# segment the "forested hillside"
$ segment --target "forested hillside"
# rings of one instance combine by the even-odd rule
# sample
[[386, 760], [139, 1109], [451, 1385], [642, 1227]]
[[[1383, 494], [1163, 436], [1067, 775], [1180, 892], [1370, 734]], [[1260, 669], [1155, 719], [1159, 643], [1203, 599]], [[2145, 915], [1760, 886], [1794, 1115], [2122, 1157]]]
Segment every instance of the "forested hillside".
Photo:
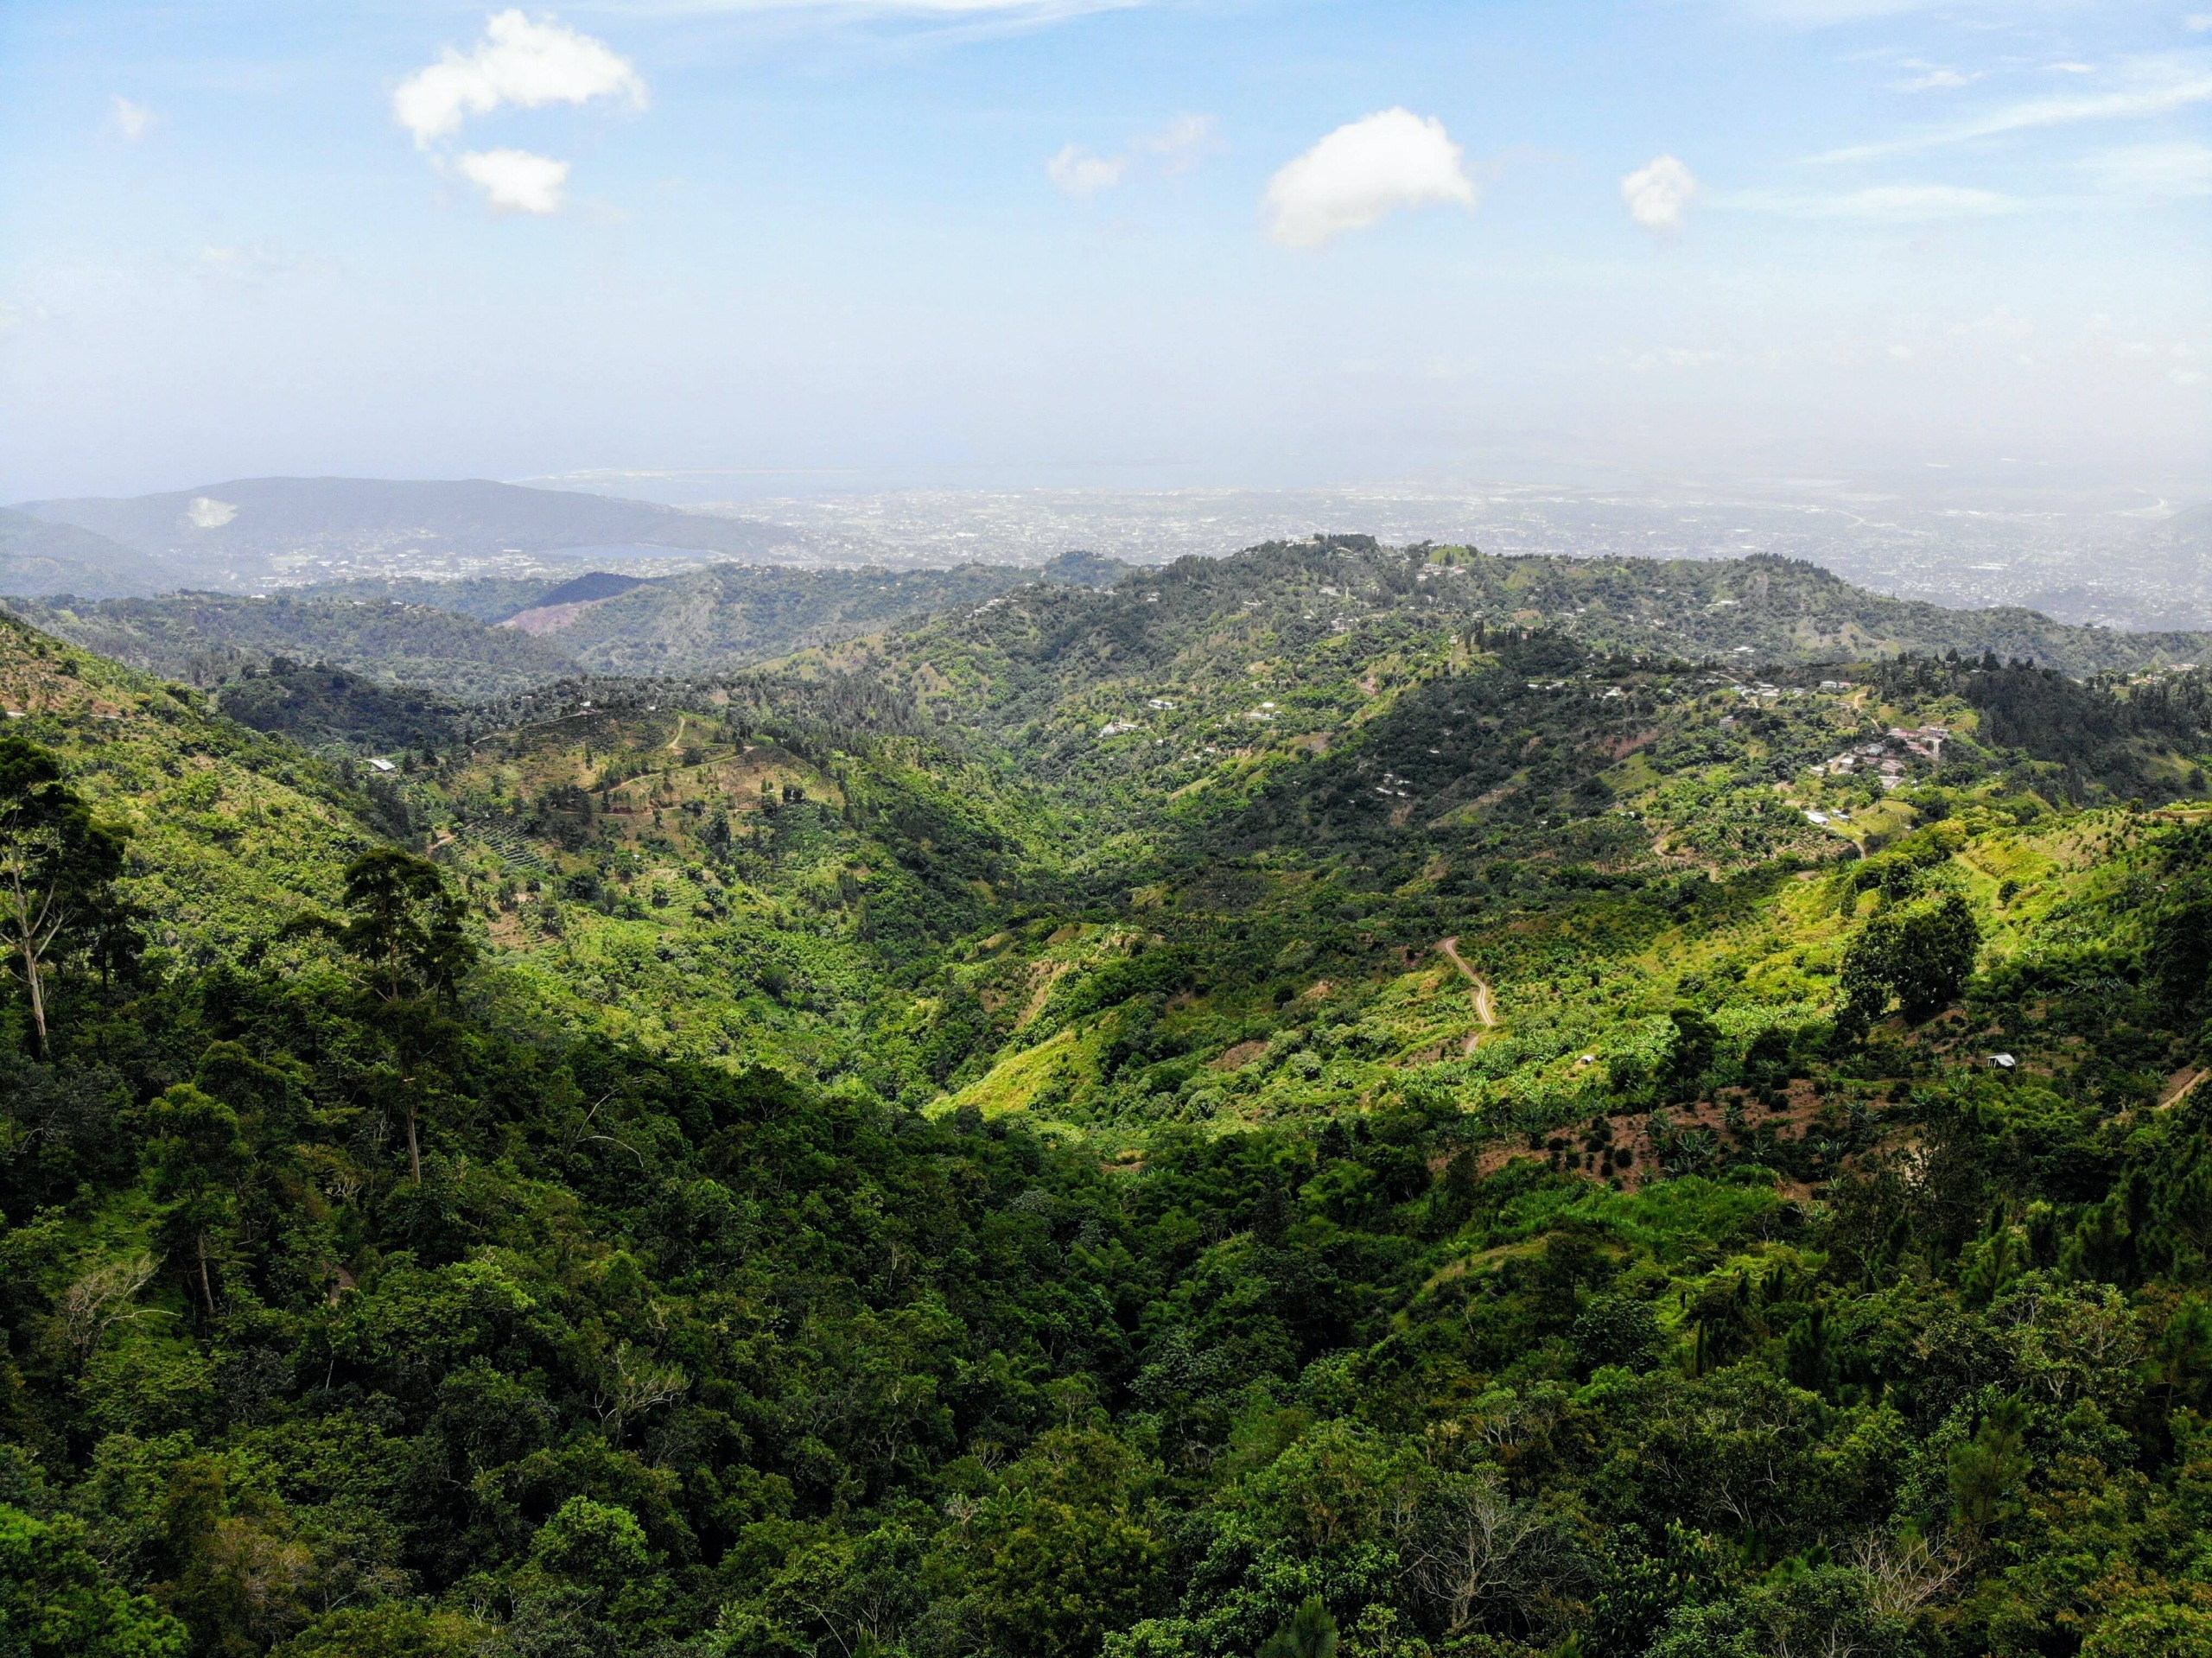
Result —
[[205, 592], [84, 603], [65, 598], [47, 601], [12, 600], [10, 609], [32, 625], [76, 645], [148, 671], [202, 687], [213, 687], [279, 657], [331, 665], [378, 680], [423, 687], [446, 696], [485, 697], [541, 683], [575, 670], [559, 649], [519, 632], [498, 629], [433, 607], [365, 598], [324, 598], [289, 592], [257, 597]]
[[1200, 663], [1227, 671], [1255, 643], [1274, 655], [1326, 663], [1476, 631], [1541, 627], [1594, 648], [1719, 660], [1736, 666], [1851, 661], [1904, 653], [2024, 660], [2076, 675], [2136, 670], [2212, 658], [2212, 637], [2202, 633], [2129, 634], [2063, 625], [2024, 610], [1957, 611], [1871, 594], [1808, 563], [1766, 556], [1709, 561], [1491, 556], [1466, 548], [1382, 548], [1366, 537], [1333, 537], [1253, 548], [1225, 560], [1192, 558], [1130, 576], [1107, 591], [1022, 589], [977, 611], [937, 615], [869, 646], [882, 670], [954, 720], [1015, 730], [1046, 706], [1077, 692], [1129, 685], [1173, 664]]
[[187, 592], [157, 598], [11, 601], [16, 612], [45, 631], [130, 664], [205, 687], [245, 677], [278, 659], [332, 666], [383, 684], [410, 686], [439, 696], [480, 702], [582, 671], [620, 676], [717, 673], [949, 607], [966, 608], [1025, 583], [1109, 584], [1125, 567], [1077, 553], [1036, 569], [972, 564], [945, 571], [812, 570], [727, 563], [651, 580], [602, 575], [565, 581], [502, 577], [452, 581], [351, 581], [259, 595]]
[[[1739, 562], [1639, 632], [1601, 579], [1518, 604], [1521, 563], [1339, 543], [1135, 575], [1107, 594], [1032, 587], [759, 673], [561, 680], [467, 706], [296, 662], [230, 682], [219, 704], [10, 623], [1, 642], [0, 924], [16, 972], [0, 1036], [0, 1645], [31, 1654], [704, 1658], [2114, 1658], [2212, 1651], [2212, 677], [2135, 670], [2174, 645], [1986, 618], [1884, 656], [1797, 567]], [[1773, 652], [1715, 664], [1722, 626], [1780, 630]]]
[[160, 598], [11, 601], [35, 626], [148, 670], [208, 687], [284, 657], [461, 700], [484, 700], [581, 671], [598, 675], [709, 677], [855, 639], [833, 659], [883, 673], [953, 723], [1001, 733], [1046, 703], [1111, 708], [1111, 691], [1172, 663], [1230, 658], [1257, 639], [1331, 677], [1338, 664], [1489, 629], [1544, 628], [1594, 648], [1747, 664], [1844, 661], [1907, 653], [2017, 658], [2080, 676], [2212, 660], [2212, 635], [2131, 634], [2063, 625], [2024, 610], [1960, 611], [1879, 597], [1807, 563], [1768, 557], [1707, 561], [1489, 557], [1467, 549], [1385, 549], [1367, 538], [1338, 537], [1135, 573], [1115, 561], [1071, 553], [1035, 569], [982, 564], [927, 571], [803, 569], [725, 562], [671, 576], [604, 578], [605, 588], [510, 577], [342, 581], [260, 597], [187, 592]]

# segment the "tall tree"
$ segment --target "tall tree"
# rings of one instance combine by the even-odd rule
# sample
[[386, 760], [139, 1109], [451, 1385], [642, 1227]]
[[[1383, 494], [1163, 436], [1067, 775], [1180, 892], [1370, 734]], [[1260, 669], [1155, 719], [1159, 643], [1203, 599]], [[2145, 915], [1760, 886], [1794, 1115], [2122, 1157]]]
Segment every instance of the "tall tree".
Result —
[[105, 969], [133, 953], [127, 912], [111, 890], [124, 862], [121, 835], [94, 823], [86, 804], [64, 781], [57, 756], [19, 736], [0, 735], [0, 918], [16, 973], [24, 985], [36, 1049], [42, 1058], [49, 1050], [48, 985], [52, 975], [70, 953], [92, 948], [99, 953]]
[[217, 1242], [237, 1221], [238, 1183], [251, 1155], [234, 1109], [189, 1083], [178, 1083], [151, 1102], [144, 1112], [157, 1193], [168, 1207], [162, 1227], [173, 1251], [184, 1255], [188, 1276], [196, 1277], [205, 1308], [211, 1318], [216, 1312], [213, 1262]]
[[421, 1159], [418, 1125], [421, 1062], [450, 1033], [451, 1021], [436, 1005], [451, 1003], [461, 980], [475, 961], [476, 947], [465, 931], [466, 903], [448, 888], [435, 864], [396, 848], [380, 846], [355, 859], [344, 873], [344, 899], [350, 915], [343, 921], [313, 914], [298, 918], [286, 931], [325, 932], [362, 964], [364, 988], [380, 1008], [378, 1019], [400, 1055], [399, 1102], [406, 1127], [411, 1179], [421, 1184]]
[[465, 905], [447, 886], [435, 865], [393, 848], [376, 848], [353, 861], [345, 872], [345, 903], [352, 917], [335, 930], [340, 944], [365, 964], [377, 993], [387, 1002], [432, 994], [448, 998], [474, 959], [474, 948], [464, 930]]

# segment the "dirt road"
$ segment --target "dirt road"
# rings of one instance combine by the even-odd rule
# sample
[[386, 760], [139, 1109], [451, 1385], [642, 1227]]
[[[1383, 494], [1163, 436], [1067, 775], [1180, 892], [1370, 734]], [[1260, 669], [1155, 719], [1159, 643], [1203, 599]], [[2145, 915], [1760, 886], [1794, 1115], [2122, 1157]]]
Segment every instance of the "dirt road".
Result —
[[[1458, 938], [1454, 936], [1440, 940], [1436, 948], [1447, 957], [1472, 987], [1472, 1002], [1477, 1017], [1486, 1030], [1496, 1027], [1497, 1023], [1492, 988], [1488, 981], [1468, 964], [1457, 950]], [[1480, 1041], [1481, 1032], [1468, 1035], [1462, 1053], [1471, 1054]]]

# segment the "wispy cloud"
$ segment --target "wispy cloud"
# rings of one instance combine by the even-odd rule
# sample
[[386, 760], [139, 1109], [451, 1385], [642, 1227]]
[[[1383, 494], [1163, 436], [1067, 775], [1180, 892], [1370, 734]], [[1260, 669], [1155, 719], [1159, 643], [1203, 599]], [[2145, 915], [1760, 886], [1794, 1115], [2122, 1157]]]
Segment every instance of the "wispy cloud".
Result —
[[1798, 219], [1904, 224], [2003, 216], [2024, 211], [2035, 205], [2022, 198], [1986, 190], [1940, 184], [1898, 184], [1831, 194], [1797, 194], [1770, 192], [1738, 192], [1714, 199], [1717, 206]]
[[2087, 156], [2078, 166], [2094, 188], [2103, 194], [2168, 199], [2212, 194], [2212, 147], [2186, 141], [2115, 147]]
[[1183, 114], [1160, 129], [1137, 140], [1137, 149], [1153, 156], [1162, 173], [1179, 174], [1195, 167], [1200, 156], [1217, 144], [1217, 122], [1211, 115]]
[[1121, 154], [1106, 156], [1073, 142], [1066, 145], [1046, 162], [1046, 175], [1056, 187], [1071, 197], [1084, 200], [1122, 183], [1139, 167], [1148, 167], [1161, 175], [1172, 175], [1188, 171], [1216, 142], [1217, 123], [1211, 116], [1186, 114], [1179, 116], [1160, 129], [1135, 137]]
[[292, 274], [299, 263], [268, 243], [256, 243], [244, 245], [205, 244], [192, 264], [194, 274], [207, 278], [257, 287]]
[[1368, 227], [1395, 210], [1452, 204], [1471, 210], [1478, 200], [1476, 187], [1465, 168], [1463, 148], [1451, 140], [1441, 122], [1394, 107], [1338, 128], [1275, 174], [1264, 197], [1271, 238], [1286, 247], [1318, 248], [1345, 232]]
[[423, 148], [458, 133], [467, 117], [486, 115], [504, 106], [537, 108], [557, 103], [581, 105], [598, 98], [620, 97], [641, 108], [645, 100], [645, 86], [632, 65], [604, 43], [549, 19], [533, 22], [520, 10], [510, 10], [488, 18], [484, 38], [467, 54], [448, 48], [438, 60], [404, 79], [392, 96], [393, 115]]
[[1688, 203], [1698, 189], [1697, 181], [1687, 165], [1671, 155], [1662, 155], [1621, 180], [1620, 193], [1633, 220], [1646, 229], [1665, 232], [1679, 230]]
[[1047, 175], [1053, 185], [1064, 194], [1078, 200], [1088, 200], [1101, 191], [1119, 184], [1129, 166], [1126, 156], [1105, 157], [1071, 142], [1046, 164]]
[[135, 143], [142, 139], [155, 124], [156, 115], [150, 108], [120, 95], [112, 97], [110, 121], [114, 130], [127, 142]]
[[2047, 96], [2018, 101], [1977, 115], [1895, 138], [1840, 148], [1814, 157], [1819, 162], [1853, 162], [1881, 159], [2027, 130], [2102, 121], [2147, 118], [2169, 113], [2212, 99], [2212, 63], [2194, 52], [2143, 59], [2124, 67], [2125, 85], [2111, 92]]
[[1970, 74], [1952, 68], [1913, 64], [1905, 67], [1923, 71], [1904, 80], [1892, 83], [1891, 90], [1904, 93], [1962, 89], [1982, 77], [1979, 73]]

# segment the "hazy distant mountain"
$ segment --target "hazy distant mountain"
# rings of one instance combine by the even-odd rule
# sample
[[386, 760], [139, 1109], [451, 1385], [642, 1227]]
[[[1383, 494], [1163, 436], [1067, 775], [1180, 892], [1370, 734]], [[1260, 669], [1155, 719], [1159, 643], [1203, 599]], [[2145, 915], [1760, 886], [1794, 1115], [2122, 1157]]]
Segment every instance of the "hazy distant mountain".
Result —
[[149, 557], [174, 562], [186, 581], [207, 587], [347, 575], [453, 572], [505, 558], [587, 551], [696, 553], [786, 562], [807, 556], [811, 537], [781, 526], [588, 494], [530, 488], [484, 480], [441, 481], [279, 478], [237, 480], [141, 498], [57, 499], [22, 504], [19, 511], [50, 524], [76, 525]]
[[150, 593], [176, 584], [175, 575], [165, 563], [73, 524], [48, 522], [19, 511], [0, 509], [0, 594], [29, 597], [69, 593], [91, 599]]

